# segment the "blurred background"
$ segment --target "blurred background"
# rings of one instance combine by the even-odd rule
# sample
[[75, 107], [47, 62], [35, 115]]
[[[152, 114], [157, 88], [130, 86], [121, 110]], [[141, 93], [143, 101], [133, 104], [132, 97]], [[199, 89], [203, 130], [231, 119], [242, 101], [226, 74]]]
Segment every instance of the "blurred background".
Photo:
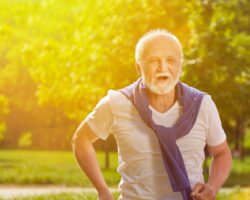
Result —
[[[184, 51], [184, 68], [181, 80], [210, 94], [217, 105], [234, 158], [233, 170], [224, 187], [237, 187], [238, 196], [244, 194], [239, 188], [250, 186], [250, 38], [250, 0], [192, 0], [188, 1], [182, 0], [71, 0], [0, 0], [0, 184], [4, 185], [9, 184], [20, 185], [49, 184], [92, 187], [90, 183], [80, 171], [71, 152], [71, 138], [78, 125], [94, 107], [100, 98], [104, 96], [109, 89], [118, 89], [136, 80], [137, 76], [134, 65], [134, 51], [137, 40], [146, 32], [153, 29], [164, 28], [177, 35], [183, 45]], [[99, 161], [106, 179], [109, 185], [116, 187], [120, 178], [116, 171], [117, 162], [116, 143], [111, 136], [107, 141], [99, 141], [95, 143]]]

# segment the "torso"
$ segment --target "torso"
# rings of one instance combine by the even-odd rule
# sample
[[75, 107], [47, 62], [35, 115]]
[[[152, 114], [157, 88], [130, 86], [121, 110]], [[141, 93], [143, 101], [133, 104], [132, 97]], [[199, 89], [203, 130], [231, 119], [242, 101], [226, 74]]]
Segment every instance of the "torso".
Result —
[[[172, 192], [171, 187], [162, 161], [161, 152], [157, 138], [154, 133], [141, 119], [136, 109], [132, 104], [125, 96], [114, 91], [111, 91], [111, 107], [113, 111], [115, 119], [113, 134], [117, 142], [119, 157], [119, 162], [118, 171], [122, 177], [119, 187], [121, 194], [120, 200], [123, 199], [177, 199], [181, 199], [181, 194]], [[205, 132], [205, 128], [202, 121], [198, 120], [189, 134], [177, 140], [177, 145], [181, 151], [188, 174], [190, 180], [191, 186], [198, 182], [204, 182], [202, 171], [202, 164], [204, 160], [204, 149], [206, 137]], [[164, 113], [159, 112], [152, 108], [151, 109], [153, 114], [152, 116], [155, 123], [170, 127], [174, 125], [174, 124], [182, 114], [182, 106], [176, 101], [174, 105], [169, 110]]]
[[[87, 116], [86, 121], [94, 133], [100, 138], [105, 140], [112, 133], [117, 141], [119, 161], [119, 165], [117, 170], [121, 176], [121, 180], [119, 185], [119, 189], [121, 193], [119, 200], [174, 200], [182, 199], [181, 194], [173, 192], [167, 176], [162, 159], [161, 151], [159, 146], [158, 139], [155, 134], [141, 119], [136, 109], [128, 99], [124, 95], [117, 91], [110, 90], [106, 96], [100, 100], [92, 112]], [[202, 170], [202, 165], [205, 157], [204, 152], [204, 147], [206, 143], [210, 146], [215, 146], [224, 142], [226, 138], [225, 132], [222, 127], [218, 111], [213, 101], [209, 95], [203, 96], [197, 119], [193, 127], [189, 133], [183, 137], [179, 138], [176, 142], [181, 152], [192, 188], [198, 182], [204, 182]], [[182, 106], [177, 102], [167, 111], [162, 113], [150, 108], [152, 111], [152, 116], [155, 123], [170, 127], [175, 123], [182, 114]]]

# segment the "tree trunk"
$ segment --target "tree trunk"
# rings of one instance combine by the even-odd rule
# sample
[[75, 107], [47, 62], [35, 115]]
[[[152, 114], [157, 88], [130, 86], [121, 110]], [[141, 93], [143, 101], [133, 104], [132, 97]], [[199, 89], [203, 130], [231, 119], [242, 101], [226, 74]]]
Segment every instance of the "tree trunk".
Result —
[[105, 169], [109, 169], [110, 167], [109, 151], [109, 149], [108, 141], [107, 139], [104, 143], [105, 149]]
[[234, 150], [236, 154], [238, 154], [243, 160], [244, 154], [243, 156], [244, 142], [244, 121], [241, 117], [237, 117], [236, 121], [235, 134], [235, 145]]

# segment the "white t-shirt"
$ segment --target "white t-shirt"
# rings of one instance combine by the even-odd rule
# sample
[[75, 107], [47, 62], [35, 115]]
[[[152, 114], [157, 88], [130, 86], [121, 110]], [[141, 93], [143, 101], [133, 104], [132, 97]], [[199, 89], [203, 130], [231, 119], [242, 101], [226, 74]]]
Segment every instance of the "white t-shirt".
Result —
[[[117, 170], [121, 177], [118, 189], [121, 194], [118, 200], [173, 200], [182, 199], [180, 192], [173, 192], [163, 163], [158, 139], [155, 134], [142, 120], [133, 104], [124, 95], [117, 91], [109, 90], [107, 96], [100, 100], [92, 112], [87, 116], [86, 121], [90, 127], [100, 139], [105, 139], [112, 133], [116, 139], [118, 150], [118, 155], [119, 165]], [[180, 138], [176, 141], [182, 155], [192, 188], [198, 182], [204, 182], [202, 165], [205, 158], [204, 151], [205, 144], [212, 146], [219, 145], [225, 141], [226, 136], [221, 124], [220, 118], [216, 107], [213, 101], [208, 94], [203, 97], [197, 119], [191, 131], [185, 136]], [[150, 107], [152, 111], [152, 116], [155, 123], [169, 127], [173, 126], [182, 113], [182, 107], [177, 100], [172, 107], [164, 113], [159, 112]]]

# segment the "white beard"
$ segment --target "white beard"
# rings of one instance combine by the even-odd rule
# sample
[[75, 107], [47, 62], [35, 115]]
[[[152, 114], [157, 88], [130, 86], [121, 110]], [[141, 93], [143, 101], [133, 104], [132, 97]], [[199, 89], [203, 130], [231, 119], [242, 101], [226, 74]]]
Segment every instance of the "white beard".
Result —
[[179, 72], [175, 79], [169, 79], [167, 84], [164, 86], [163, 87], [159, 87], [155, 84], [154, 83], [147, 79], [143, 76], [142, 77], [143, 82], [148, 89], [152, 92], [159, 95], [164, 95], [168, 93], [174, 89], [179, 80], [180, 74], [180, 72]]

